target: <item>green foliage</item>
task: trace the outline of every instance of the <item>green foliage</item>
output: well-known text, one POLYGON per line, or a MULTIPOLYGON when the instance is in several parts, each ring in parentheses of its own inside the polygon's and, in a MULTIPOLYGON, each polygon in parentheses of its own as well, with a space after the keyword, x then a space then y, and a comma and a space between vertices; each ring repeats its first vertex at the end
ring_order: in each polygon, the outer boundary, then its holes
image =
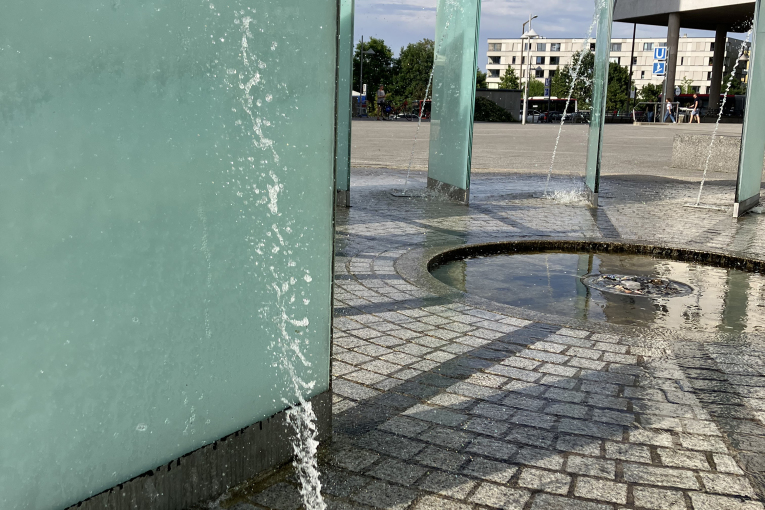
POLYGON ((741 95, 746 94, 746 85, 738 78, 733 78, 731 74, 725 75, 722 82, 721 93, 724 94, 728 85, 728 81, 732 83, 728 92, 729 95, 741 95))
POLYGON ((544 83, 541 81, 532 78, 528 84, 528 97, 537 97, 544 96, 544 83))
POLYGON ((640 101, 647 102, 659 102, 660 97, 663 91, 663 84, 655 85, 657 84, 648 83, 641 88, 638 94, 640 101))
POLYGON ((487 98, 481 97, 476 97, 475 102, 474 121, 499 122, 514 122, 512 115, 506 110, 487 98))
POLYGON ((487 74, 482 72, 478 67, 476 70, 476 88, 479 89, 486 89, 487 85, 486 80, 487 74))
POLYGON ((579 69, 578 78, 573 90, 572 97, 578 100, 579 104, 579 109, 587 109, 591 107, 592 89, 592 83, 594 72, 594 54, 589 51, 578 51, 572 55, 572 59, 571 63, 565 65, 556 76, 558 79, 556 92, 562 92, 563 95, 557 97, 566 97, 573 81, 574 71, 579 64, 579 69))
POLYGON ((687 77, 687 76, 682 79, 680 87, 683 94, 692 94, 693 92, 692 83, 693 85, 693 80, 687 77))
MULTIPOLYGON (((396 68, 398 72, 393 79, 393 83, 388 90, 391 100, 396 103, 406 100, 410 101, 425 99, 427 84, 433 66, 434 50, 434 40, 424 39, 416 43, 411 43, 401 50, 396 68)), ((431 90, 428 96, 433 96, 431 90)))
MULTIPOLYGON (((372 37, 369 41, 365 41, 363 51, 374 50, 374 55, 364 55, 363 76, 364 83, 368 85, 367 95, 370 101, 374 101, 376 92, 380 84, 386 87, 392 84, 396 69, 394 65, 395 61, 392 50, 384 44, 384 40, 372 37)), ((361 92, 362 88, 359 82, 360 76, 360 60, 361 42, 356 45, 353 61, 353 89, 357 91, 361 92)))
POLYGON ((501 89, 507 89, 516 90, 520 89, 520 83, 518 77, 515 72, 514 68, 512 66, 508 66, 500 82, 499 87, 501 89))
POLYGON ((616 111, 618 110, 625 111, 629 109, 630 101, 629 93, 631 89, 632 85, 627 68, 623 67, 615 62, 611 62, 609 66, 609 71, 606 104, 606 111, 616 111))
POLYGON ((551 81, 551 95, 560 98, 567 98, 569 93, 570 87, 570 83, 567 82, 565 75, 562 74, 560 67, 558 67, 551 81))

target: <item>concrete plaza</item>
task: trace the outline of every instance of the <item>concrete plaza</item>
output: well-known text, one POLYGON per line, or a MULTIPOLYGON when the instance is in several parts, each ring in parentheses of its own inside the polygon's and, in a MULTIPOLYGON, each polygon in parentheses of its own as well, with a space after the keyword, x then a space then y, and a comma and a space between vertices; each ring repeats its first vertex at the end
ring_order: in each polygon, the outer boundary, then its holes
MULTIPOLYGON (((669 168, 674 133, 711 133, 712 125, 649 126, 607 125, 600 208, 533 198, 543 190, 558 126, 476 124, 470 207, 452 204, 428 196, 394 197, 389 191, 404 187, 416 122, 354 122, 351 208, 336 210, 335 311, 333 357, 334 441, 320 459, 323 488, 329 509, 412 509, 605 510, 609 509, 762 510, 765 493, 765 343, 761 335, 718 335, 649 328, 624 327, 537 314, 447 291, 428 275, 425 266, 432 250, 483 242, 532 239, 595 240, 680 247, 765 259, 765 216, 750 214, 736 221, 729 212, 683 208, 696 197, 701 172, 669 168)), ((209 508, 297 510, 301 505, 293 470, 286 468, 233 490, 209 508)), ((586 126, 565 126, 555 163, 553 189, 568 189, 584 169, 586 126)), ((723 206, 732 205, 735 174, 712 173, 702 202, 723 206)), ((429 124, 423 124, 415 151, 407 188, 424 189, 429 124)), ((740 125, 722 125, 721 134, 740 135, 740 125)))

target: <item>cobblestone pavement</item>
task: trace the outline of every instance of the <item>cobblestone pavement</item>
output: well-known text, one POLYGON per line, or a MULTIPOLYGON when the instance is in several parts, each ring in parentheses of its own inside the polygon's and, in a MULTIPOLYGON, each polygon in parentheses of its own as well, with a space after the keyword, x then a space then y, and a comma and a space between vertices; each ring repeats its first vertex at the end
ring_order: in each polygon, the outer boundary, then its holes
MULTIPOLYGON (((444 293, 407 275, 424 248, 516 239, 594 239, 625 240, 734 253, 762 259, 765 253, 765 217, 752 214, 735 221, 728 212, 683 208, 694 197, 699 185, 686 175, 680 178, 614 176, 604 179, 598 210, 532 197, 544 187, 544 175, 500 173, 474 175, 469 208, 429 198, 395 198, 389 190, 402 187, 406 172, 391 170, 359 170, 354 173, 351 209, 337 209, 335 320, 333 363, 334 443, 321 463, 323 490, 330 509, 419 509, 598 510, 614 509, 762 510, 765 490, 765 344, 757 335, 684 337, 671 332, 556 320, 533 320, 526 314, 444 293)), ((241 510, 254 508, 293 509, 301 507, 293 476, 286 471, 253 488, 233 491, 220 507, 241 510)), ((716 179, 705 187, 704 203, 730 204, 734 182, 716 179)), ((424 173, 414 171, 410 187, 423 188, 424 173)), ((553 189, 571 188, 570 178, 555 178, 553 189)))

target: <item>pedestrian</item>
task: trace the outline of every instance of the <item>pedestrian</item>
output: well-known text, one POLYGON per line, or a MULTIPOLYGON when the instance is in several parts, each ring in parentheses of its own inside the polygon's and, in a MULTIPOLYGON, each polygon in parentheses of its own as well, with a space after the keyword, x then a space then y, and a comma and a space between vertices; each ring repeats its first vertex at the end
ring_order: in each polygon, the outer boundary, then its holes
POLYGON ((377 120, 381 120, 381 114, 382 116, 382 120, 386 120, 384 116, 385 100, 386 94, 381 83, 377 92, 377 120))
POLYGON ((673 123, 677 123, 675 118, 673 114, 673 105, 668 97, 666 100, 666 112, 664 117, 663 122, 666 122, 668 116, 671 119, 673 123))
POLYGON ((693 94, 694 102, 691 114, 690 123, 692 123, 695 116, 697 123, 701 124, 700 117, 700 112, 701 106, 699 98, 697 93, 693 94))

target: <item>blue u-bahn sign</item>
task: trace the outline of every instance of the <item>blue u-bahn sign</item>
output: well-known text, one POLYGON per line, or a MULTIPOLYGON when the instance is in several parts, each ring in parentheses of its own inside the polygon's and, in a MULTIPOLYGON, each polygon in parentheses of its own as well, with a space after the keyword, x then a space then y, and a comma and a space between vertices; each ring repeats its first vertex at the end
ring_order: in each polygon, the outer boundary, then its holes
POLYGON ((665 47, 657 47, 655 48, 654 49, 654 60, 664 61, 667 60, 667 48, 665 47))
POLYGON ((654 62, 653 65, 653 75, 658 76, 662 76, 666 74, 666 63, 664 62, 654 62))

